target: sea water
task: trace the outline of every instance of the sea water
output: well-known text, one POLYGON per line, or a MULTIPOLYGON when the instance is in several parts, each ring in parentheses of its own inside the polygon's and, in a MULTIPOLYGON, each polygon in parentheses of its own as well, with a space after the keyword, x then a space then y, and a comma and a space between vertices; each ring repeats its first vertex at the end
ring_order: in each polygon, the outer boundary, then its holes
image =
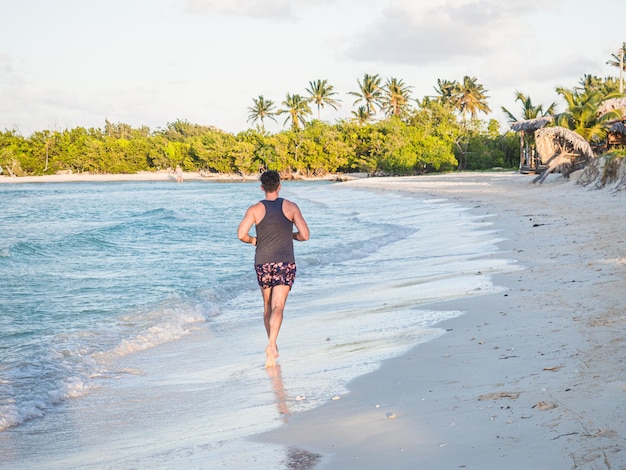
POLYGON ((0 185, 0 466, 14 468, 290 468, 290 449, 278 450, 246 439, 284 423, 292 415, 348 393, 349 380, 376 369, 384 359, 397 356, 417 344, 445 334, 436 324, 462 312, 430 310, 432 302, 495 291, 489 275, 510 268, 510 261, 494 255, 498 239, 489 222, 455 203, 390 192, 374 192, 330 182, 285 182, 281 195, 297 202, 310 227, 311 240, 296 244, 297 278, 288 300, 279 340, 279 369, 264 370, 265 331, 262 320, 262 303, 253 268, 253 247, 236 240, 236 228, 247 207, 263 197, 258 183, 222 183, 198 181, 181 184, 166 182, 80 183, 0 185))

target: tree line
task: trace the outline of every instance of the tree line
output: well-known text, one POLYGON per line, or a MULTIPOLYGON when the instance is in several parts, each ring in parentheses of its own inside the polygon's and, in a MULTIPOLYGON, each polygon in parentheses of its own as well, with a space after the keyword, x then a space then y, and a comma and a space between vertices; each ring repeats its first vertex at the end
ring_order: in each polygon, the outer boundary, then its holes
MULTIPOLYGON (((236 134, 180 120, 170 123, 163 129, 135 128, 127 124, 106 121, 103 129, 78 127, 61 131, 40 130, 25 138, 14 129, 0 132, 0 168, 4 173, 18 176, 53 174, 60 171, 100 173, 131 173, 172 169, 179 165, 185 170, 212 173, 254 174, 267 169, 312 176, 338 172, 361 172, 405 175, 457 169, 481 170, 496 167, 514 168, 519 163, 519 139, 512 131, 501 134, 497 120, 481 120, 478 115, 490 113, 487 91, 474 77, 465 76, 462 81, 438 80, 434 95, 417 100, 411 97, 411 87, 394 77, 384 80, 378 75, 365 74, 357 83, 359 89, 348 94, 354 98, 352 118, 332 123, 321 121, 321 110, 326 106, 337 108, 341 102, 328 80, 310 81, 305 95, 288 93, 280 108, 273 101, 261 96, 253 99, 248 111, 248 120, 256 126, 236 134), (265 131, 265 119, 275 120, 285 114, 284 130, 273 134, 265 131)), ((555 123, 572 129, 593 142, 606 137, 605 121, 614 115, 598 116, 593 113, 604 99, 621 95, 622 83, 611 77, 603 78, 585 75, 573 89, 559 87, 555 90, 567 102, 567 109, 559 114, 555 114, 555 102, 545 108, 535 104, 523 93, 516 90, 516 100, 522 105, 519 116, 502 107, 512 121, 548 115, 556 115, 555 123)), ((608 62, 623 67, 623 56, 621 61, 608 62)))
POLYGON ((326 81, 311 82, 309 90, 318 98, 305 98, 300 95, 287 95, 284 109, 275 110, 272 102, 261 97, 255 99, 250 111, 250 120, 257 122, 256 126, 236 134, 228 133, 211 126, 204 126, 180 120, 167 124, 166 128, 153 131, 146 127, 134 128, 128 124, 105 121, 104 129, 78 127, 61 131, 36 131, 28 139, 12 129, 0 133, 0 164, 5 171, 18 176, 52 174, 61 171, 100 173, 131 173, 171 169, 179 165, 185 170, 212 173, 254 174, 267 169, 312 176, 338 172, 365 172, 403 175, 462 168, 481 169, 497 166, 512 166, 515 161, 515 138, 499 135, 497 120, 485 122, 475 117, 473 108, 464 101, 462 110, 447 95, 437 99, 426 99, 416 107, 408 107, 409 97, 401 94, 408 90, 401 80, 390 79, 384 88, 378 76, 365 75, 360 93, 355 92, 356 101, 362 101, 353 118, 331 124, 316 118, 310 119, 310 103, 314 103, 320 110, 324 105, 333 106, 337 104, 326 81), (273 134, 263 128, 263 119, 272 119, 284 113, 289 128, 273 134), (469 109, 470 119, 462 116, 469 109))

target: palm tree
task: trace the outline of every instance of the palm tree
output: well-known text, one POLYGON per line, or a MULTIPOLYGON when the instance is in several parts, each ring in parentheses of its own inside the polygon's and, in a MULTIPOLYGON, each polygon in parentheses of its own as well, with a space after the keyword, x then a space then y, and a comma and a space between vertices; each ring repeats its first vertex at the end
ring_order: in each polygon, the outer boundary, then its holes
POLYGON ((254 105, 248 108, 249 113, 248 120, 249 121, 255 122, 260 119, 262 128, 264 131, 264 118, 270 118, 276 122, 276 118, 273 116, 276 114, 275 109, 274 102, 270 100, 266 100, 261 94, 258 98, 253 98, 254 105))
POLYGON ((362 125, 368 122, 371 116, 370 115, 366 107, 367 106, 359 106, 356 111, 352 111, 353 119, 360 125, 362 125))
POLYGON ((333 91, 333 86, 329 84, 326 79, 323 80, 318 80, 309 82, 310 88, 306 89, 310 96, 310 101, 315 103, 317 107, 318 121, 320 118, 320 109, 326 105, 330 106, 337 111, 340 101, 331 97, 337 94, 337 93, 333 91))
POLYGON ((439 95, 438 100, 443 104, 447 104, 451 105, 455 108, 458 108, 460 86, 456 80, 452 81, 439 79, 437 81, 438 87, 439 88, 435 87, 435 92, 439 95))
POLYGON ((500 108, 507 116, 510 122, 533 119, 540 117, 549 116, 555 114, 556 102, 551 103, 549 107, 544 112, 543 105, 533 105, 531 98, 519 91, 515 91, 516 101, 520 102, 522 106, 522 113, 520 118, 515 117, 509 110, 504 107, 500 108))
POLYGON ((576 90, 587 91, 597 90, 606 95, 618 91, 620 87, 620 83, 612 77, 602 78, 593 75, 585 74, 579 81, 579 85, 575 87, 576 90))
POLYGON ((607 64, 616 67, 620 69, 619 81, 620 85, 619 92, 623 93, 624 89, 623 84, 623 73, 626 72, 626 43, 623 43, 617 54, 612 54, 613 60, 607 61, 607 64))
MULTIPOLYGON (((555 112, 556 104, 554 101, 544 112, 543 105, 533 105, 531 98, 519 91, 515 91, 516 101, 521 102, 522 113, 520 118, 515 117, 506 107, 501 107, 504 113, 508 116, 509 122, 513 123, 519 121, 535 120, 538 118, 546 117, 545 122, 540 123, 545 126, 552 118, 555 112)), ((534 130, 523 129, 519 129, 520 137, 520 167, 537 168, 540 162, 536 152, 536 146, 534 130)))
POLYGON ((621 47, 616 54, 611 54, 612 60, 607 61, 606 64, 618 68, 622 67, 622 71, 626 71, 626 43, 623 43, 621 47))
POLYGON ((472 118, 476 118, 477 112, 483 112, 486 114, 491 111, 486 101, 488 97, 485 93, 487 92, 482 85, 477 83, 477 78, 473 77, 465 76, 459 90, 459 98, 458 107, 463 116, 469 112, 472 118))
POLYGON ((605 122, 615 118, 617 112, 609 112, 598 116, 598 110, 600 105, 604 100, 620 96, 620 94, 616 93, 606 95, 598 90, 572 90, 559 87, 556 90, 565 100, 567 104, 567 110, 559 114, 556 121, 558 125, 574 131, 590 142, 603 140, 606 134, 605 122))
POLYGON ((376 107, 381 108, 382 91, 381 82, 382 80, 378 74, 373 75, 365 74, 362 82, 357 79, 357 82, 359 86, 359 92, 349 92, 349 94, 357 97, 353 104, 356 104, 363 101, 370 117, 375 115, 376 111, 376 107))
POLYGON ((382 107, 387 117, 392 116, 400 116, 406 113, 408 109, 408 104, 410 97, 410 91, 411 87, 404 84, 403 80, 394 78, 389 78, 383 88, 382 107))
POLYGON ((300 125, 304 126, 306 123, 306 117, 312 114, 312 112, 306 99, 297 93, 292 95, 288 93, 286 96, 286 100, 281 103, 286 108, 278 110, 277 114, 289 113, 289 116, 284 120, 284 125, 291 120, 292 131, 300 129, 300 125))

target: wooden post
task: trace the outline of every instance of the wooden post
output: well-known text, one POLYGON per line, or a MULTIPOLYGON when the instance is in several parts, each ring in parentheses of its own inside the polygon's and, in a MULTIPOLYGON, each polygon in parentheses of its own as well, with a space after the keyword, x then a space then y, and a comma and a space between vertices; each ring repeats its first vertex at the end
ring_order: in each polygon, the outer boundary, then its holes
POLYGON ((519 138, 520 138, 519 147, 519 168, 521 172, 523 165, 524 167, 524 131, 520 131, 519 138))

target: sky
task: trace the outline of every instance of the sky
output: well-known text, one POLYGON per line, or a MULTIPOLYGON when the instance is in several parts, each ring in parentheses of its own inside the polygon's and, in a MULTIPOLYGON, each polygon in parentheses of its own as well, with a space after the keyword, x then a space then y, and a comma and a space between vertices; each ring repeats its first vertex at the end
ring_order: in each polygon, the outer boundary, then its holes
MULTIPOLYGON (((624 0, 527 0, 523 2, 483 0, 0 0, 0 130, 14 129, 24 136, 43 130, 60 131, 77 127, 104 128, 105 120, 158 130, 177 120, 215 127, 234 134, 256 126, 248 119, 253 99, 261 95, 280 108, 288 93, 306 96, 312 80, 327 80, 342 101, 338 111, 326 106, 321 113, 321 119, 330 123, 351 118, 358 84, 364 74, 401 79, 410 89, 414 100, 434 95, 438 79, 462 81, 464 76, 474 77, 486 89, 491 113, 481 118, 499 120, 506 131, 507 124, 502 105, 518 116, 522 107, 514 98, 518 90, 545 107, 556 101, 561 111, 565 107, 555 88, 574 88, 585 74, 619 77, 619 70, 606 64, 626 40, 624 0)), ((275 122, 266 120, 266 129, 272 133, 285 129, 283 114, 275 122)))

